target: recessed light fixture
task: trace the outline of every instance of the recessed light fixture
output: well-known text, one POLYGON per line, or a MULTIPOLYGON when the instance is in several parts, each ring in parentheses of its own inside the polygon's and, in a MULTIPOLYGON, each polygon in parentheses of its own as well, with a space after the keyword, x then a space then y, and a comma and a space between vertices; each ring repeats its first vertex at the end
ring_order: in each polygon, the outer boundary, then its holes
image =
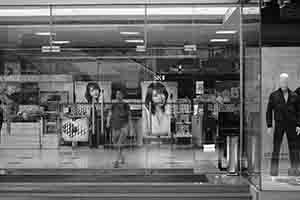
POLYGON ((35 35, 41 36, 45 36, 56 35, 56 33, 46 32, 36 32, 35 35))
POLYGON ((60 52, 61 51, 60 46, 42 46, 42 49, 41 49, 43 53, 48 53, 52 52, 52 53, 56 52, 60 52))
POLYGON ((69 41, 52 41, 52 44, 69 44, 71 42, 69 41))
POLYGON ((146 48, 145 45, 137 45, 136 47, 136 51, 139 52, 146 52, 146 48))
POLYGON ((230 40, 228 39, 211 39, 210 42, 228 42, 230 40))
POLYGON ((121 35, 138 35, 141 33, 139 32, 120 32, 121 35))
POLYGON ((129 40, 125 40, 125 42, 130 43, 144 43, 144 40, 140 39, 127 39, 129 40))
POLYGON ((234 34, 238 32, 235 30, 224 30, 222 31, 216 31, 216 34, 234 34))

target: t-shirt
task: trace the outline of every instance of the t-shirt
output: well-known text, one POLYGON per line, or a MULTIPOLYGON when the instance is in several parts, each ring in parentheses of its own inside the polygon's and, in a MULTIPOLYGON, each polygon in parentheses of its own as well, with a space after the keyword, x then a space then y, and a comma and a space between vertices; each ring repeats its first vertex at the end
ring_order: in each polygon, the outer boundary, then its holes
POLYGON ((128 104, 129 103, 123 102, 117 102, 119 103, 114 103, 112 106, 111 124, 112 128, 115 129, 120 129, 126 125, 128 124, 130 108, 128 104))

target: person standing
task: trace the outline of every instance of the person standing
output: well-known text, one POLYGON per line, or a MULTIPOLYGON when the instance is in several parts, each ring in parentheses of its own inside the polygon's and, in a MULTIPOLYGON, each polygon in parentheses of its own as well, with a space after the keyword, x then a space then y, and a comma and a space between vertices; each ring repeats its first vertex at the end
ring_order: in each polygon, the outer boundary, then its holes
POLYGON ((2 106, 2 102, 0 99, 0 138, 1 136, 1 132, 4 119, 4 112, 2 106))
POLYGON ((100 86, 97 84, 99 83, 91 82, 87 84, 86 88, 85 97, 88 103, 91 105, 90 110, 88 113, 89 117, 90 129, 89 140, 90 148, 98 148, 99 143, 100 141, 99 137, 101 128, 101 110, 98 109, 97 104, 101 98, 101 91, 100 86))
POLYGON ((129 104, 124 101, 123 99, 124 95, 123 91, 120 89, 116 91, 116 103, 113 103, 111 110, 109 111, 107 119, 106 124, 107 127, 111 127, 112 131, 112 137, 113 143, 118 149, 118 153, 115 161, 114 162, 114 168, 118 168, 120 164, 124 164, 125 162, 125 158, 123 154, 123 146, 126 139, 128 135, 130 130, 132 130, 131 117, 130 108, 129 104))
POLYGON ((299 161, 298 154, 297 134, 296 133, 297 127, 300 127, 299 114, 297 95, 289 89, 288 84, 288 74, 284 73, 280 75, 279 84, 280 88, 270 94, 266 114, 266 121, 268 129, 268 133, 270 136, 273 132, 273 113, 275 122, 274 126, 273 149, 271 161, 271 176, 278 176, 278 170, 280 149, 284 134, 286 132, 288 142, 289 154, 291 167, 288 171, 288 175, 291 176, 300 175, 299 169, 297 169, 299 161))

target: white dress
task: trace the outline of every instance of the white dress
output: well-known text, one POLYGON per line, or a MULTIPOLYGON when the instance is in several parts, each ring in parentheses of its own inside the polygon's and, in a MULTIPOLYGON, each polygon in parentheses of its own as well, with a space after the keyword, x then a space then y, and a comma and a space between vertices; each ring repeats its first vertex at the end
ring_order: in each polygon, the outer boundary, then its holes
POLYGON ((144 121, 145 119, 144 126, 144 130, 147 136, 148 135, 159 136, 163 136, 170 135, 170 128, 171 118, 167 111, 163 113, 160 115, 154 114, 156 115, 151 114, 151 120, 149 116, 150 115, 149 111, 145 106, 144 108, 144 114, 145 112, 144 121))

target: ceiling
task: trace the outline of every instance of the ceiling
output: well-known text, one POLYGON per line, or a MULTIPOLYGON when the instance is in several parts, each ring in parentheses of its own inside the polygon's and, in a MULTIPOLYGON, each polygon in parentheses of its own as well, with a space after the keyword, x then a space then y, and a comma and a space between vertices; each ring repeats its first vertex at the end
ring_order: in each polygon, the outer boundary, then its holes
MULTIPOLYGON (((97 14, 58 16, 54 16, 50 22, 50 16, 20 16, 4 16, 0 17, 0 49, 11 49, 14 55, 16 49, 28 50, 29 56, 23 57, 33 66, 44 73, 57 72, 56 69, 60 70, 64 73, 95 74, 98 69, 95 61, 87 62, 87 58, 94 59, 95 55, 99 57, 107 55, 118 57, 123 55, 122 51, 118 50, 107 51, 107 49, 120 49, 131 52, 133 56, 145 55, 135 51, 136 46, 143 44, 131 43, 126 43, 125 39, 143 39, 150 50, 154 49, 159 53, 169 55, 176 54, 175 66, 181 58, 177 55, 188 56, 182 50, 184 45, 191 44, 205 50, 191 53, 198 58, 207 57, 208 48, 215 47, 239 47, 240 21, 240 16, 239 9, 233 9, 233 11, 227 10, 221 14, 199 14, 183 15, 184 14, 149 15, 146 20, 143 15, 105 15, 97 14), (66 40, 71 42, 69 44, 60 45, 62 49, 61 53, 55 54, 56 58, 63 57, 67 51, 69 57, 76 58, 83 58, 84 62, 48 62, 47 60, 36 62, 31 60, 34 56, 42 60, 42 55, 46 58, 50 55, 41 53, 41 46, 49 46, 49 36, 39 36, 35 34, 38 32, 51 32, 55 33, 54 40, 66 40), (216 34, 216 32, 224 30, 235 30, 236 34, 216 34), (212 39, 230 39, 225 43, 213 43, 209 41, 212 39), (131 32, 139 32, 139 35, 130 36, 121 34, 122 31, 131 32), (90 53, 90 51, 95 51, 95 53, 90 53), (54 64, 57 68, 53 68, 54 64)), ((123 60, 112 59, 108 60, 101 60, 101 73, 110 78, 113 77, 127 81, 135 77, 144 77, 159 68, 163 68, 162 64, 150 63, 142 59, 138 61, 131 57, 123 60), (150 69, 146 70, 145 65, 150 69)), ((247 38, 247 44, 258 44, 259 38, 258 30, 259 24, 255 21, 243 25, 244 38, 247 38)), ((213 3, 209 0, 197 1, 197 3, 213 3)), ((237 1, 220 1, 213 2, 222 3, 232 3, 237 1)), ((215 7, 208 7, 205 12, 215 7)), ((140 80, 131 80, 137 82, 140 80)))
MULTIPOLYGON (((26 5, 31 5, 42 4, 46 5, 53 4, 82 4, 134 4, 141 3, 139 4, 150 3, 173 3, 171 4, 178 3, 200 3, 198 4, 205 3, 236 3, 239 1, 237 0, 84 0, 86 1, 78 0, 26 0, 26 5)), ((1 0, 0 5, 25 5, 24 0, 1 0)))
MULTIPOLYGON (((144 55, 147 53, 136 52, 136 45, 143 45, 143 43, 128 43, 124 41, 127 39, 143 39, 148 49, 147 55, 154 56, 151 50, 155 50, 155 55, 181 56, 186 56, 186 52, 183 52, 184 45, 197 45, 198 49, 207 49, 211 47, 238 47, 240 42, 239 38, 240 30, 240 16, 239 9, 235 9, 231 5, 227 9, 222 11, 222 7, 227 7, 220 5, 221 10, 212 6, 206 7, 201 7, 197 10, 188 6, 181 6, 195 13, 185 15, 167 12, 162 14, 148 15, 146 19, 141 15, 134 15, 131 13, 126 15, 110 14, 109 15, 88 13, 83 15, 65 15, 53 16, 52 20, 47 16, 21 16, 25 12, 21 12, 16 16, 6 16, 2 13, 0 19, 0 49, 10 49, 14 54, 16 49, 27 50, 29 54, 37 57, 50 55, 41 53, 41 47, 50 45, 49 40, 49 36, 39 36, 35 34, 38 32, 52 32, 56 35, 51 39, 62 41, 70 41, 70 43, 61 45, 61 54, 54 54, 57 57, 66 55, 70 57, 77 57, 90 58, 108 56, 112 56, 119 57, 123 55, 137 56, 144 55), (233 30, 238 31, 234 34, 216 34, 216 31, 233 30), (139 35, 130 36, 119 34, 123 31, 130 32, 138 32, 139 35), (214 43, 210 42, 211 39, 229 39, 228 42, 214 43)), ((243 30, 248 45, 254 44, 258 44, 259 38, 258 30, 259 24, 255 21, 244 25, 243 30)), ((201 57, 201 52, 191 52, 195 57, 201 57)), ((128 9, 128 6, 114 7, 128 9)), ((177 8, 180 14, 180 6, 175 6, 176 10, 177 8)), ((130 9, 135 8, 139 8, 139 6, 131 6, 130 9)), ((161 6, 165 8, 171 8, 168 6, 161 6)), ((255 16, 250 15, 250 18, 255 18, 255 16)), ((155 8, 158 6, 149 6, 155 8)))
MULTIPOLYGON (((218 45, 239 45, 239 20, 240 18, 239 9, 229 8, 222 14, 213 14, 179 15, 169 14, 171 15, 155 15, 149 16, 145 19, 143 16, 135 15, 105 15, 53 16, 51 23, 49 17, 41 16, 18 16, 0 17, 0 48, 41 48, 42 46, 49 45, 50 36, 37 36, 36 32, 54 32, 53 40, 65 40, 70 41, 70 44, 65 44, 60 47, 65 48, 134 48, 138 45, 143 45, 136 43, 126 43, 125 40, 130 39, 141 39, 146 42, 147 47, 157 48, 164 47, 170 48, 175 47, 182 47, 186 44, 195 44, 200 47, 204 47, 218 45), (236 34, 217 35, 215 31, 221 31, 223 30, 236 30, 236 34), (229 42, 223 43, 211 43, 209 39, 229 39, 229 42), (130 32, 137 32, 140 34, 131 36, 119 34, 123 31, 130 32)), ((253 44, 258 43, 258 22, 249 24, 242 26, 247 34, 248 42, 253 44)), ((207 7, 204 11, 209 13, 210 9, 215 11, 215 7, 207 7)))

